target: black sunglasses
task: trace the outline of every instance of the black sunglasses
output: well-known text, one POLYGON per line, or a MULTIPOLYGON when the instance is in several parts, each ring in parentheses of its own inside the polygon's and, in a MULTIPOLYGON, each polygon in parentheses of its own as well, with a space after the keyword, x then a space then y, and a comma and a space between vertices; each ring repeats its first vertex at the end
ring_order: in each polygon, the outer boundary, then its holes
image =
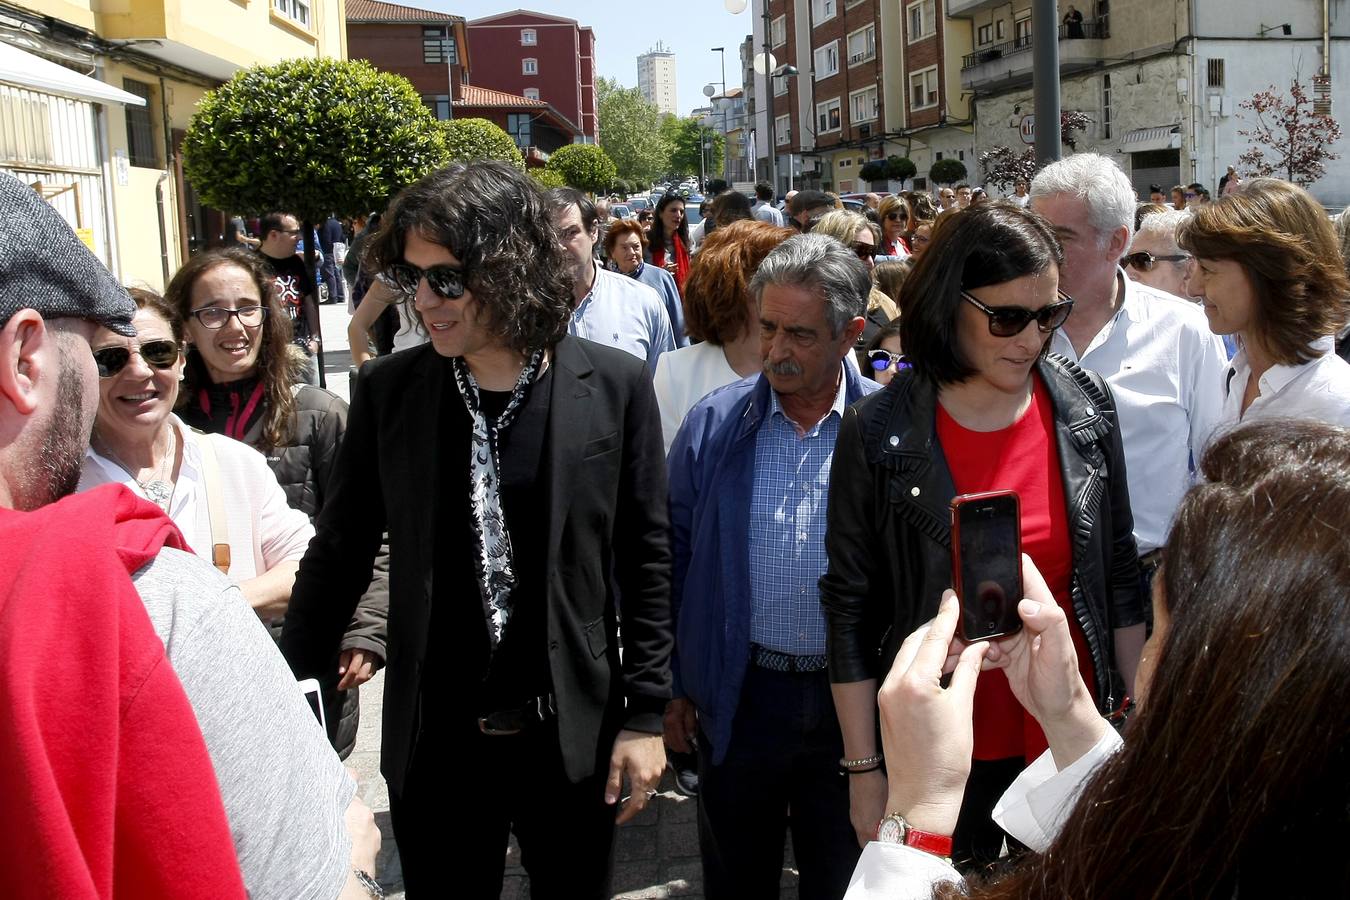
POLYGON ((852 249, 859 259, 865 261, 873 259, 877 256, 878 250, 877 245, 860 242, 856 242, 852 244, 852 249))
POLYGON ((901 213, 897 212, 891 212, 886 215, 886 220, 897 221, 901 220, 905 217, 901 213))
POLYGON ((259 305, 248 305, 234 309, 212 306, 205 307, 192 311, 191 315, 204 327, 211 330, 217 330, 225 326, 231 317, 237 318, 240 324, 246 327, 256 327, 262 324, 268 313, 267 308, 259 305))
POLYGON ((171 367, 178 362, 180 354, 179 344, 172 340, 164 339, 143 343, 134 351, 124 346, 108 347, 93 351, 93 357, 95 361, 99 377, 104 378, 114 376, 124 369, 129 362, 133 352, 139 354, 146 363, 156 369, 163 370, 171 367))
POLYGON ((1146 251, 1141 251, 1128 254, 1121 259, 1124 264, 1143 272, 1150 272, 1157 262, 1171 262, 1187 260, 1193 258, 1188 254, 1179 254, 1159 256, 1154 256, 1146 251))
POLYGON ((409 297, 414 296, 422 279, 426 279, 429 287, 436 295, 444 299, 459 299, 466 291, 467 272, 464 268, 445 265, 438 265, 422 269, 407 263, 401 262, 392 264, 386 268, 384 273, 397 289, 409 297))
POLYGON ((1050 333, 1062 326, 1072 311, 1074 300, 1062 292, 1058 292, 1060 301, 1035 310, 1019 306, 989 307, 963 289, 960 295, 987 316, 990 334, 999 337, 1011 337, 1021 333, 1033 319, 1042 333, 1050 333))
POLYGON ((877 372, 885 371, 893 365, 897 372, 911 367, 905 356, 887 351, 883 349, 876 349, 868 352, 868 356, 870 367, 877 372))

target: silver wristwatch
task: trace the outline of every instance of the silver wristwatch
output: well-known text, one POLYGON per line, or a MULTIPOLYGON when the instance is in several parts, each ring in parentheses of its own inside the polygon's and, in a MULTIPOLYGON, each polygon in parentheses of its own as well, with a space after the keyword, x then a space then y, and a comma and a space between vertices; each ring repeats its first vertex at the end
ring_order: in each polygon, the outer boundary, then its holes
POLYGON ((354 868, 353 872, 361 886, 365 889, 374 900, 382 900, 385 896, 384 890, 376 880, 368 873, 360 869, 354 868))

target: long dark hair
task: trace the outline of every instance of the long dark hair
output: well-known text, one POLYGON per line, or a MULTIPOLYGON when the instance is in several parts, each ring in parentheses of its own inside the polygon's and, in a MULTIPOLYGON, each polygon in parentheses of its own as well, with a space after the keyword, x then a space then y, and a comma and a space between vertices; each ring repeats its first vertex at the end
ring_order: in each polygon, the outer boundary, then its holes
MULTIPOLYGON (((668 192, 661 197, 656 206, 651 228, 648 234, 649 243, 652 248, 663 249, 668 238, 661 215, 665 208, 673 202, 678 201, 687 206, 686 201, 676 193, 668 192)), ((689 248, 688 218, 685 214, 675 232, 685 247, 689 248)))
MULTIPOLYGON (((217 267, 230 265, 243 269, 256 285, 267 314, 261 326, 261 344, 257 361, 257 378, 263 386, 265 405, 263 415, 262 439, 264 448, 284 446, 291 442, 296 412, 296 401, 292 387, 300 376, 300 366, 289 350, 293 334, 291 323, 275 292, 275 279, 258 252, 243 248, 226 246, 208 250, 191 257, 176 273, 165 290, 165 298, 175 310, 179 328, 185 328, 192 311, 192 290, 198 278, 217 267)), ((189 345, 183 383, 179 396, 179 406, 195 403, 200 389, 213 383, 196 345, 189 345)))
POLYGON ((428 175, 399 194, 384 217, 382 227, 369 244, 366 257, 376 272, 402 260, 407 233, 415 229, 424 240, 447 248, 468 272, 467 286, 487 316, 485 327, 516 351, 525 354, 554 344, 566 334, 574 303, 572 269, 559 244, 544 194, 530 177, 504 163, 483 161, 455 164, 428 175))
POLYGON ((960 893, 944 887, 937 896, 964 898, 1132 898, 1346 896, 1350 893, 1350 777, 1350 620, 1344 605, 1350 571, 1350 430, 1311 421, 1265 420, 1220 436, 1202 460, 1205 482, 1190 491, 1177 513, 1164 552, 1162 601, 1171 618, 1146 701, 1131 724, 1124 747, 1095 773, 1047 853, 1027 860, 1004 879, 960 893), (1289 861, 1306 861, 1295 872, 1289 861))

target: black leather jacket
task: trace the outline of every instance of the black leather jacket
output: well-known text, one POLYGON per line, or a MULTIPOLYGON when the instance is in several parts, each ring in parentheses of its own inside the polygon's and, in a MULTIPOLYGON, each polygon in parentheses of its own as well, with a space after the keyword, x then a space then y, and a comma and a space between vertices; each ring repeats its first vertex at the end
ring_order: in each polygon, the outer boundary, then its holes
MULTIPOLYGON (((905 637, 935 615, 943 592, 951 583, 949 504, 956 492, 936 434, 936 392, 931 383, 907 371, 897 374, 888 387, 854 404, 844 415, 832 463, 826 544, 830 565, 819 583, 827 622, 831 681, 845 683, 884 677, 905 637)), ((1073 562, 1072 595, 1074 609, 1093 656, 1099 705, 1108 713, 1126 696, 1114 658, 1113 630, 1144 622, 1137 555, 1121 440, 1109 388, 1099 376, 1051 354, 1037 365, 1053 404, 1057 443, 1067 499, 1073 562)))

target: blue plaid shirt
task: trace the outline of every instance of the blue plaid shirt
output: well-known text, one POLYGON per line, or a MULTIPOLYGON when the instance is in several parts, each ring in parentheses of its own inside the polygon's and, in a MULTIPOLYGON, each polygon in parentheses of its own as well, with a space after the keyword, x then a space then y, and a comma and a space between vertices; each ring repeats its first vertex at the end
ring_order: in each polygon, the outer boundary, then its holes
POLYGON ((824 654, 826 645, 825 624, 817 582, 828 566, 825 546, 826 514, 831 460, 846 401, 846 380, 842 375, 834 405, 824 418, 800 438, 793 422, 786 415, 775 392, 771 392, 770 412, 756 435, 753 488, 749 523, 750 581, 752 610, 751 641, 769 649, 798 656, 824 654))

